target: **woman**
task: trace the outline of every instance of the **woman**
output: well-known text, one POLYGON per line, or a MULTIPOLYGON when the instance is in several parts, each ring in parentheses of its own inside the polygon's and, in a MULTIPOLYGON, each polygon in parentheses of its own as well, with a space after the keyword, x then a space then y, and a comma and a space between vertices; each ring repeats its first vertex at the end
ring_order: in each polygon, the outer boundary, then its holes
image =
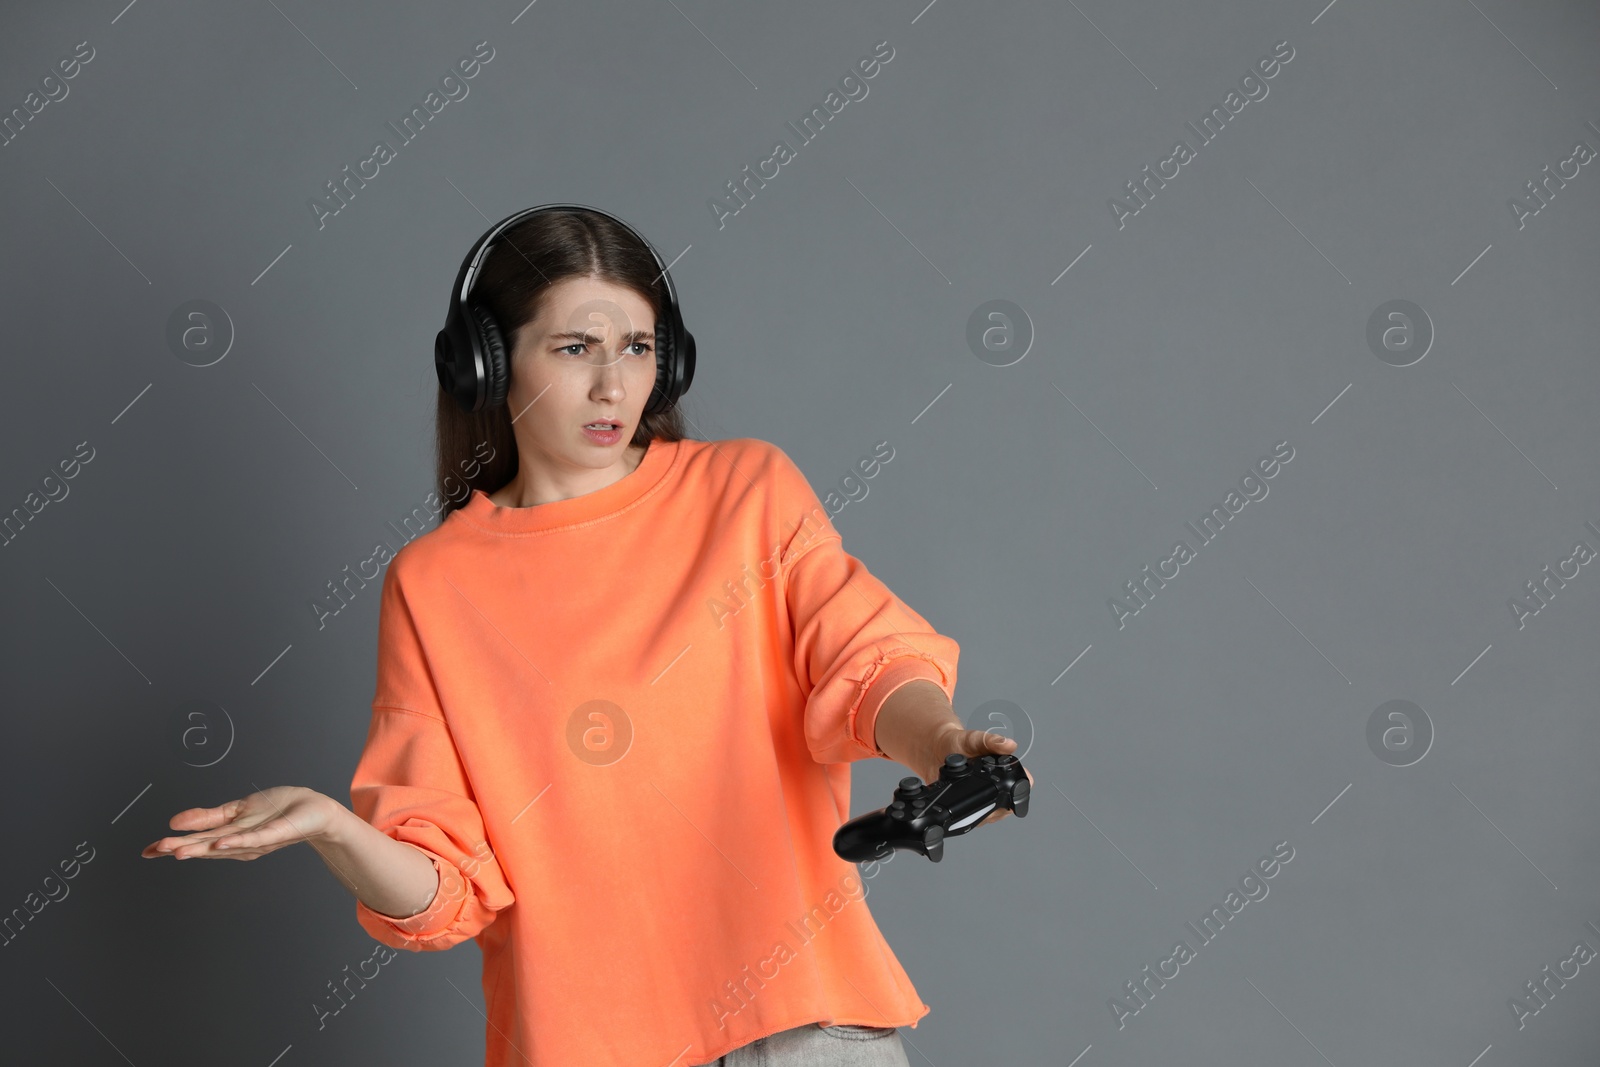
POLYGON ((357 921, 384 946, 441 950, 473 937, 482 949, 488 1067, 686 1067, 697 1064, 908 1065, 896 1028, 929 1012, 877 929, 854 867, 832 853, 832 833, 849 815, 850 761, 885 755, 932 782, 947 754, 1009 753, 1015 741, 963 727, 951 709, 958 650, 848 554, 803 473, 778 447, 750 437, 710 442, 685 437, 676 398, 660 395, 657 320, 681 322, 667 275, 649 244, 609 214, 561 204, 508 227, 465 288, 506 338, 506 402, 467 411, 441 389, 436 415, 440 496, 463 474, 471 493, 445 504, 443 521, 394 555, 381 586, 376 690, 367 740, 352 779, 349 807, 305 788, 275 787, 214 808, 181 811, 145 855, 248 859, 306 840, 355 896, 357 921))

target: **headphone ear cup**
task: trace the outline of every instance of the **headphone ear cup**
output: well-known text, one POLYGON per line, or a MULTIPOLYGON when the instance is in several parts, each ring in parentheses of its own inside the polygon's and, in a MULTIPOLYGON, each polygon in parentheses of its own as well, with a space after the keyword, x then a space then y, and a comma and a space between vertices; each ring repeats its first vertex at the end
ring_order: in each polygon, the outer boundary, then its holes
POLYGON ((655 330, 656 381, 645 408, 645 414, 657 414, 667 409, 674 400, 675 367, 677 356, 670 325, 658 320, 655 330))
POLYGON ((498 325, 491 314, 478 304, 469 302, 468 306, 484 357, 487 381, 484 407, 494 407, 504 403, 507 395, 509 374, 507 349, 498 325))
POLYGON ((680 397, 689 391, 694 377, 696 362, 696 345, 693 335, 683 328, 680 333, 681 343, 681 351, 678 355, 679 377, 676 396, 680 397))

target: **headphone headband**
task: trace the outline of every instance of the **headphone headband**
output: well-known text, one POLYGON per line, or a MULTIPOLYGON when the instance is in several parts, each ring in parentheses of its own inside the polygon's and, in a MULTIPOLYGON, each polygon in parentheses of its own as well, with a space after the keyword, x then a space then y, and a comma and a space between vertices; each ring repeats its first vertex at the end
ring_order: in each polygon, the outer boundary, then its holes
POLYGON ((486 307, 471 299, 471 292, 490 250, 501 234, 532 215, 545 212, 584 211, 607 217, 629 231, 648 249, 659 270, 665 296, 656 325, 657 380, 644 413, 663 412, 689 389, 695 366, 695 341, 684 327, 673 281, 659 252, 638 231, 617 216, 585 204, 561 203, 535 206, 507 216, 479 237, 463 260, 453 285, 446 321, 435 340, 435 366, 441 389, 453 397, 464 411, 471 412, 503 404, 508 384, 509 352, 500 327, 486 307))

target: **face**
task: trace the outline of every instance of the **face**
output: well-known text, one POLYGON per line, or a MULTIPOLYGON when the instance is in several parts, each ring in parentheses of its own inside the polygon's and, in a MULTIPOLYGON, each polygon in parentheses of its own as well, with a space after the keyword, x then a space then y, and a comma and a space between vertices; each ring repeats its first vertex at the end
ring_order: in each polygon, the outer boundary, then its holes
POLYGON ((517 331, 510 359, 510 381, 507 402, 521 457, 553 472, 570 473, 583 469, 602 470, 623 462, 656 380, 655 317, 648 302, 634 290, 595 277, 567 278, 547 289, 541 314, 517 331), (584 427, 601 420, 620 425, 609 441, 589 435, 584 427))

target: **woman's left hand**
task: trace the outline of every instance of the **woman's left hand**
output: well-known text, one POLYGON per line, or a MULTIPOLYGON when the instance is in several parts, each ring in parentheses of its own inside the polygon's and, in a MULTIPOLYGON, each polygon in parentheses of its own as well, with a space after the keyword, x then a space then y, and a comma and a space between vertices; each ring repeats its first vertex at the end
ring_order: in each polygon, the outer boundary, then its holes
MULTIPOLYGON (((1017 748, 1016 740, 994 732, 981 730, 968 730, 951 724, 945 726, 933 740, 929 764, 915 769, 925 784, 931 784, 936 781, 947 755, 960 752, 971 762, 986 754, 1001 755, 1014 754, 1017 748)), ((1008 808, 999 807, 978 825, 986 825, 1012 814, 1008 808)), ((1031 788, 1034 782, 1033 775, 1025 770, 1031 788)))

